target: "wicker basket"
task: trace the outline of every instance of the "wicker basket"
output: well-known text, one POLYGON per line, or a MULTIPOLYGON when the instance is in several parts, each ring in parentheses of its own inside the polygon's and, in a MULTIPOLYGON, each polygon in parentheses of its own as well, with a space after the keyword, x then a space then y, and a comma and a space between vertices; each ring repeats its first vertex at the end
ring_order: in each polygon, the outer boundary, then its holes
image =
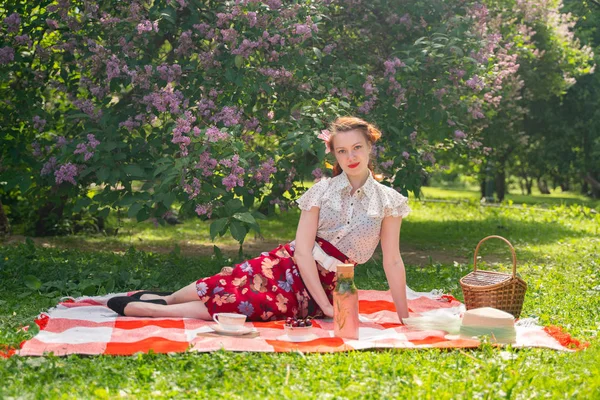
POLYGON ((460 279, 460 283, 463 291, 466 308, 471 309, 483 307, 491 307, 505 311, 518 318, 521 312, 526 291, 527 285, 521 278, 516 276, 516 256, 514 248, 508 240, 500 236, 493 235, 482 239, 477 246, 474 255, 474 271, 460 279), (510 248, 512 254, 513 268, 512 274, 508 274, 490 271, 477 270, 477 257, 480 246, 486 241, 492 238, 502 239, 510 248))

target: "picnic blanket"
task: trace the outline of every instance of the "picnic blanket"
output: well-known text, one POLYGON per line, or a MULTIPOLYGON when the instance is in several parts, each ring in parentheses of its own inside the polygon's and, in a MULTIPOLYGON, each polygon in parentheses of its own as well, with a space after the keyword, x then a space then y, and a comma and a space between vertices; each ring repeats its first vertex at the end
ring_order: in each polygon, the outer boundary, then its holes
MULTIPOLYGON (((282 321, 260 322, 247 322, 246 326, 256 328, 258 332, 254 335, 238 337, 219 335, 210 327, 215 322, 184 318, 136 318, 119 316, 105 306, 108 299, 116 294, 100 297, 87 297, 63 301, 58 306, 39 316, 36 321, 41 330, 31 339, 23 342, 16 354, 22 356, 40 356, 50 352, 60 356, 72 354, 96 354, 129 355, 141 352, 163 353, 193 351, 208 352, 223 349, 232 351, 277 352, 297 351, 306 352, 334 352, 382 348, 475 348, 481 344, 479 340, 472 338, 461 338, 442 330, 419 330, 400 324, 389 291, 359 290, 360 327, 358 340, 341 339, 333 336, 333 322, 329 320, 314 320, 314 339, 300 343, 287 340, 282 321)), ((537 326, 530 321, 525 324, 517 324, 517 338, 512 347, 541 347, 565 351, 572 351, 586 347, 559 328, 537 326)), ((466 308, 452 296, 434 292, 414 292, 408 288, 408 304, 411 317, 434 315, 460 315, 466 308)))

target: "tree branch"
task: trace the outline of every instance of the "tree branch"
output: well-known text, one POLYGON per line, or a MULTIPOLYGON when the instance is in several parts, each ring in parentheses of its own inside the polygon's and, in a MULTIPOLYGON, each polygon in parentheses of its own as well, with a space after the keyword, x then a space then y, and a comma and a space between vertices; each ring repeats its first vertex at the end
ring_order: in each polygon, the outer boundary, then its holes
POLYGON ((590 2, 599 7, 600 7, 600 2, 596 0, 589 0, 590 2))

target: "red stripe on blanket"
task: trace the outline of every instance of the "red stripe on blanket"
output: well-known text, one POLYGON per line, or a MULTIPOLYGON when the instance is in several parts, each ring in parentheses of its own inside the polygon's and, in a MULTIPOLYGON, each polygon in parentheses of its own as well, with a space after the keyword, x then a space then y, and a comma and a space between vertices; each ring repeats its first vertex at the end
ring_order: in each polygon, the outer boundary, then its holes
POLYGON ((140 352, 146 353, 151 350, 156 353, 185 352, 191 344, 184 342, 173 341, 162 338, 156 338, 152 337, 141 341, 130 343, 124 343, 114 342, 108 343, 104 354, 115 355, 131 355, 140 352))
POLYGON ((589 347, 589 342, 583 342, 583 343, 576 339, 572 338, 570 334, 566 333, 561 327, 552 325, 550 326, 544 327, 544 331, 554 338, 556 340, 563 346, 570 349, 577 350, 581 350, 589 347))
POLYGON ((371 314, 376 312, 385 310, 388 311, 396 312, 396 309, 394 303, 388 301, 380 300, 371 301, 367 300, 359 300, 359 313, 366 314, 371 314))
POLYGON ((133 319, 118 318, 114 324, 115 329, 122 329, 131 330, 141 328, 148 326, 154 326, 164 328, 185 329, 185 324, 183 319, 141 319, 137 318, 133 319))

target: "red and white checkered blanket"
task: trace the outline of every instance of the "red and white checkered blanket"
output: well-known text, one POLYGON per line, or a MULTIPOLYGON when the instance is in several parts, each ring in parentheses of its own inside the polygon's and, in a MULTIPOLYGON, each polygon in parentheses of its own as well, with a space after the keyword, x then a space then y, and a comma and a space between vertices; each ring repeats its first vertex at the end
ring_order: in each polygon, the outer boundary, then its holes
MULTIPOLYGON (((299 343, 288 340, 281 322, 248 322, 246 326, 258 329, 258 337, 234 337, 215 334, 211 328, 213 322, 181 318, 142 318, 120 317, 104 305, 110 296, 77 299, 64 302, 38 317, 39 333, 33 338, 24 342, 16 354, 23 356, 40 356, 51 351, 55 355, 82 354, 97 354, 130 355, 135 353, 152 351, 158 353, 193 351, 207 352, 222 349, 235 351, 272 352, 299 351, 306 352, 333 352, 379 348, 471 348, 480 346, 480 341, 471 338, 467 339, 449 335, 444 330, 419 330, 400 324, 389 292, 362 290, 358 292, 361 322, 358 341, 333 337, 333 322, 325 320, 316 320, 313 340, 299 343)), ((513 347, 539 347, 570 351, 585 347, 558 328, 534 326, 521 326, 517 325, 517 339, 513 347)), ((409 291, 409 309, 412 317, 442 312, 455 315, 464 311, 464 306, 452 296, 409 291)))

